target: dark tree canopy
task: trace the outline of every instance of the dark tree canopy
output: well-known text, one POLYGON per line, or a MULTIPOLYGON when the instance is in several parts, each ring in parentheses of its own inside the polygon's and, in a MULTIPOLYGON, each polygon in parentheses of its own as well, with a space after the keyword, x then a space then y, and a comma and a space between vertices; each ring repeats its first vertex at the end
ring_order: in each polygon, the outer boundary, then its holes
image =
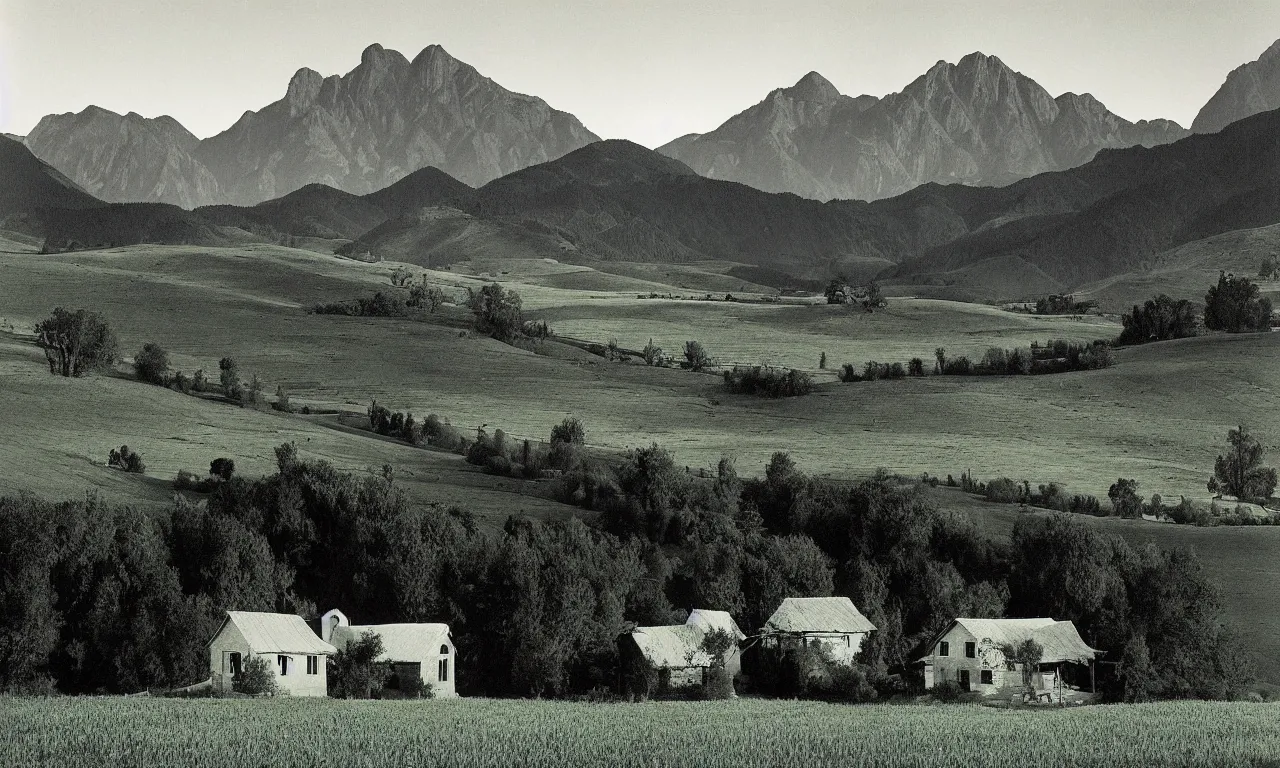
POLYGON ((685 342, 684 349, 684 355, 686 362, 686 367, 696 372, 702 371, 706 368, 711 365, 711 361, 706 351, 698 341, 694 340, 690 340, 685 342))
POLYGON ((115 363, 118 356, 118 343, 114 334, 100 315, 80 309, 73 312, 59 307, 45 320, 36 325, 35 330, 38 344, 45 352, 51 373, 69 377, 80 377, 92 371, 108 367, 115 363))
POLYGON ((472 291, 469 303, 475 318, 475 327, 480 332, 500 340, 510 340, 519 335, 523 326, 522 305, 520 296, 513 290, 505 289, 495 282, 482 287, 479 291, 472 291))
POLYGON ((167 384, 169 372, 169 359, 166 350, 154 343, 148 343, 135 355, 134 362, 135 373, 138 379, 145 382, 161 385, 167 384))
POLYGON ((1265 455, 1265 450, 1260 441, 1249 433, 1244 425, 1228 431, 1228 452, 1218 457, 1215 463, 1214 474, 1209 483, 1209 489, 1245 500, 1267 500, 1277 487, 1277 470, 1272 467, 1264 467, 1262 463, 1265 455))
POLYGON ((1220 273, 1218 284, 1210 288, 1206 296, 1204 323, 1207 328, 1234 333, 1270 330, 1273 305, 1269 298, 1261 296, 1259 288, 1247 278, 1220 273))
POLYGON ((1176 300, 1164 294, 1149 299, 1140 307, 1136 305, 1122 317, 1123 329, 1118 339, 1120 344, 1136 344, 1195 336, 1197 328, 1197 309, 1190 301, 1183 299, 1176 300))

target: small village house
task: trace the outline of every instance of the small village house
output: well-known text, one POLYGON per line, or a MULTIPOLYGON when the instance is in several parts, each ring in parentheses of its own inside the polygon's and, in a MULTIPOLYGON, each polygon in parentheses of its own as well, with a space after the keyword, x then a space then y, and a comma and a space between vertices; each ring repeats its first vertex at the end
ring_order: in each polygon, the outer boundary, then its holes
POLYGON ((212 686, 217 693, 233 691, 233 680, 251 657, 266 657, 275 673, 278 691, 282 694, 301 696, 327 696, 326 657, 336 653, 335 647, 318 637, 301 617, 296 615, 258 612, 228 611, 227 616, 208 643, 212 686))
POLYGON ((724 667, 732 679, 741 673, 741 652, 739 644, 746 637, 727 611, 696 609, 689 614, 685 624, 667 626, 637 627, 619 638, 619 651, 624 661, 640 659, 658 673, 658 692, 666 692, 699 686, 704 682, 706 672, 715 661, 703 649, 703 642, 709 632, 720 628, 734 641, 724 656, 724 667))
POLYGON ((373 631, 381 637, 384 651, 375 661, 389 664, 394 673, 388 685, 392 688, 410 688, 415 680, 431 686, 433 696, 437 698, 451 698, 456 696, 456 649, 451 638, 449 625, 440 623, 405 623, 370 625, 351 625, 347 617, 339 609, 332 609, 321 618, 321 637, 338 649, 344 649, 367 631, 373 631))
POLYGON ((1095 661, 1100 652, 1085 644, 1072 622, 1043 618, 994 619, 957 618, 933 640, 923 658, 925 689, 931 689, 946 681, 954 681, 963 691, 974 691, 987 696, 1006 696, 1021 695, 1024 687, 1022 664, 1009 661, 1001 649, 1007 646, 1016 647, 1028 639, 1033 640, 1043 648, 1042 656, 1031 676, 1031 688, 1040 695, 1060 701, 1064 691, 1095 690, 1095 661))
POLYGON ((847 597, 809 597, 805 598, 786 598, 761 629, 761 648, 770 651, 779 652, 802 647, 818 648, 826 651, 832 661, 851 665, 867 636, 876 628, 847 597))

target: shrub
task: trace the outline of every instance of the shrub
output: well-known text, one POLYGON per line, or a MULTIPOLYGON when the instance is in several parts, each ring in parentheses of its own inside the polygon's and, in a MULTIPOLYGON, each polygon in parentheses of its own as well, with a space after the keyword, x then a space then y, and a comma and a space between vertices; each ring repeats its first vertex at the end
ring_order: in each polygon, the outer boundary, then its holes
POLYGON ((224 395, 231 400, 240 401, 244 393, 240 378, 238 366, 235 360, 229 357, 224 357, 219 361, 220 382, 224 395))
POLYGON ((278 385, 276 395, 276 399, 272 406, 275 410, 287 413, 293 413, 293 408, 289 396, 287 392, 282 385, 278 385))
POLYGON ((924 362, 921 358, 915 357, 910 360, 908 366, 908 374, 913 377, 922 377, 925 375, 924 362))
POLYGON ((583 445, 585 441, 585 430, 581 421, 571 417, 563 420, 560 424, 553 427, 550 437, 550 441, 553 445, 557 443, 567 443, 575 445, 583 445))
POLYGON ((350 643, 331 658, 328 667, 328 680, 330 692, 334 697, 364 699, 371 698, 374 691, 381 688, 390 672, 375 661, 383 651, 383 640, 374 630, 366 630, 358 639, 350 643))
POLYGON ((1188 337, 1196 335, 1197 317, 1195 306, 1187 299, 1175 300, 1163 293, 1148 300, 1140 307, 1136 305, 1122 317, 1123 329, 1117 340, 1121 344, 1134 344, 1188 337))
POLYGON ((825 351, 820 353, 819 364, 818 366, 820 370, 825 370, 827 366, 827 355, 825 351))
POLYGON ((59 307, 46 319, 35 326, 36 344, 44 350, 51 373, 69 377, 79 377, 96 370, 109 367, 114 364, 118 356, 118 342, 113 332, 99 315, 81 310, 72 312, 59 307))
POLYGON ((167 384, 169 379, 169 359, 166 351, 158 345, 149 342, 135 355, 134 364, 135 374, 139 380, 149 383, 163 386, 167 384))
POLYGON ((314 305, 311 310, 313 313, 365 317, 409 317, 409 306, 404 299, 399 296, 379 290, 372 297, 362 298, 341 302, 314 305))
POLYGON ((858 374, 855 368, 852 364, 847 363, 842 366, 842 368, 838 375, 840 381, 844 383, 853 383, 863 381, 862 376, 858 374))
POLYGON ((497 282, 482 287, 479 291, 469 289, 468 304, 473 313, 476 330, 499 340, 508 341, 517 336, 523 327, 522 306, 521 298, 515 291, 502 288, 497 282))
POLYGON ((270 661, 264 656, 253 654, 246 659, 240 671, 233 679, 233 691, 244 694, 259 696, 264 695, 275 695, 278 691, 276 677, 270 661))
POLYGON ((726 388, 735 393, 775 398, 808 395, 813 389, 812 378, 805 372, 792 369, 779 369, 766 366, 736 366, 731 370, 724 371, 723 376, 726 388))
POLYGON ((702 345, 698 341, 690 340, 685 343, 684 348, 684 352, 685 362, 684 367, 696 372, 700 372, 711 365, 711 361, 702 345))
POLYGON ((218 481, 210 477, 200 478, 196 474, 186 470, 179 470, 171 486, 177 491, 190 491, 200 493, 208 493, 214 490, 218 485, 218 481))
POLYGON ((119 449, 112 449, 109 453, 108 466, 130 473, 144 473, 146 468, 141 456, 126 445, 122 445, 119 449))
POLYGON ((716 665, 706 669, 704 680, 701 693, 703 698, 709 700, 728 700, 735 696, 733 681, 732 677, 725 667, 716 665))
POLYGON ((662 349, 654 344, 653 340, 651 337, 642 351, 642 356, 647 366, 654 366, 659 364, 662 359, 662 349))
POLYGON ((230 481, 234 475, 235 469, 234 461, 226 457, 214 459, 210 465, 209 476, 223 482, 230 481))
POLYGON ((945 703, 951 703, 959 701, 964 692, 956 681, 951 680, 947 680, 935 685, 929 692, 935 700, 945 703))

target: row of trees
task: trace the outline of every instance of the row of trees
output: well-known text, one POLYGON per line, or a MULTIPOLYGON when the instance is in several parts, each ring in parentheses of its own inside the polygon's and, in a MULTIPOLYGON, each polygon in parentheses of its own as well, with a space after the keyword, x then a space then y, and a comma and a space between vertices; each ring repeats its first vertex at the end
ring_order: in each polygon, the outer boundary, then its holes
MULTIPOLYGON (((959 376, 1005 375, 1035 375, 1107 368, 1114 364, 1110 345, 1100 340, 1089 343, 1069 342, 1065 340, 1052 340, 1042 346, 1036 341, 1027 349, 990 347, 981 360, 974 362, 966 356, 948 357, 944 348, 936 348, 932 373, 936 375, 959 376)), ((838 375, 841 381, 846 383, 926 376, 925 362, 919 357, 911 359, 907 364, 870 361, 860 370, 851 364, 845 364, 838 375)))
MULTIPOLYGON (((463 693, 498 695, 565 695, 614 684, 619 674, 616 638, 630 626, 679 623, 687 606, 729 610, 743 627, 759 627, 784 596, 849 595, 880 629, 868 643, 859 680, 874 687, 955 616, 1048 615, 1076 621, 1090 644, 1125 660, 1127 673, 1115 696, 1228 696, 1248 678, 1233 639, 1223 630, 1216 596, 1190 553, 1135 549, 1063 517, 1021 519, 1010 544, 986 537, 966 515, 937 509, 913 484, 884 475, 851 487, 801 473, 784 453, 774 456, 761 479, 740 479, 726 460, 708 480, 691 476, 658 446, 633 451, 617 465, 582 458, 573 474, 596 487, 588 500, 603 512, 594 528, 578 520, 547 522, 511 518, 498 531, 483 531, 464 510, 409 503, 389 473, 350 476, 323 462, 301 460, 290 444, 278 448, 276 473, 254 481, 231 475, 199 505, 176 499, 167 517, 107 505, 95 499, 53 505, 27 497, 0 499, 0 689, 120 692, 185 684, 203 677, 207 660, 203 645, 226 609, 295 611, 309 617, 328 606, 359 606, 362 622, 447 621, 459 647, 463 693)), ((557 436, 572 443, 576 431, 571 424, 557 436)))
MULTIPOLYGON (((1210 287, 1205 297, 1203 313, 1189 300, 1172 298, 1164 294, 1157 295, 1140 306, 1136 305, 1122 317, 1123 329, 1116 342, 1122 344, 1135 344, 1196 336, 1201 324, 1207 329, 1234 333, 1268 331, 1273 325, 1273 306, 1269 298, 1261 295, 1260 288, 1246 277, 1221 272, 1217 284, 1210 287)), ((1269 264, 1264 261, 1262 278, 1267 279, 1269 264)))

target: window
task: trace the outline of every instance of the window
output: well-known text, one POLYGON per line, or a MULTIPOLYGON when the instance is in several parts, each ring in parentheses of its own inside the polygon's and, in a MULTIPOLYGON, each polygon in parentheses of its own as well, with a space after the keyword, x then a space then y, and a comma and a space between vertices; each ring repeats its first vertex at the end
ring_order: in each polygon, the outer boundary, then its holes
POLYGON ((993 671, 983 669, 980 673, 980 684, 989 685, 993 684, 993 671))
POLYGON ((939 648, 938 652, 939 656, 945 657, 949 656, 949 642, 945 641, 939 642, 939 648))
POLYGON ((447 682, 449 678, 449 662, 448 658, 439 659, 438 666, 438 678, 440 682, 447 682))
POLYGON ((310 655, 307 658, 307 675, 314 675, 318 674, 318 656, 310 655))
POLYGON ((965 642, 965 656, 968 658, 976 658, 976 642, 965 642))
POLYGON ((440 655, 445 656, 449 655, 449 645, 442 645, 440 649, 440 655))
POLYGON ((288 667, 289 657, 286 655, 278 655, 277 660, 280 670, 280 676, 288 676, 288 667))

